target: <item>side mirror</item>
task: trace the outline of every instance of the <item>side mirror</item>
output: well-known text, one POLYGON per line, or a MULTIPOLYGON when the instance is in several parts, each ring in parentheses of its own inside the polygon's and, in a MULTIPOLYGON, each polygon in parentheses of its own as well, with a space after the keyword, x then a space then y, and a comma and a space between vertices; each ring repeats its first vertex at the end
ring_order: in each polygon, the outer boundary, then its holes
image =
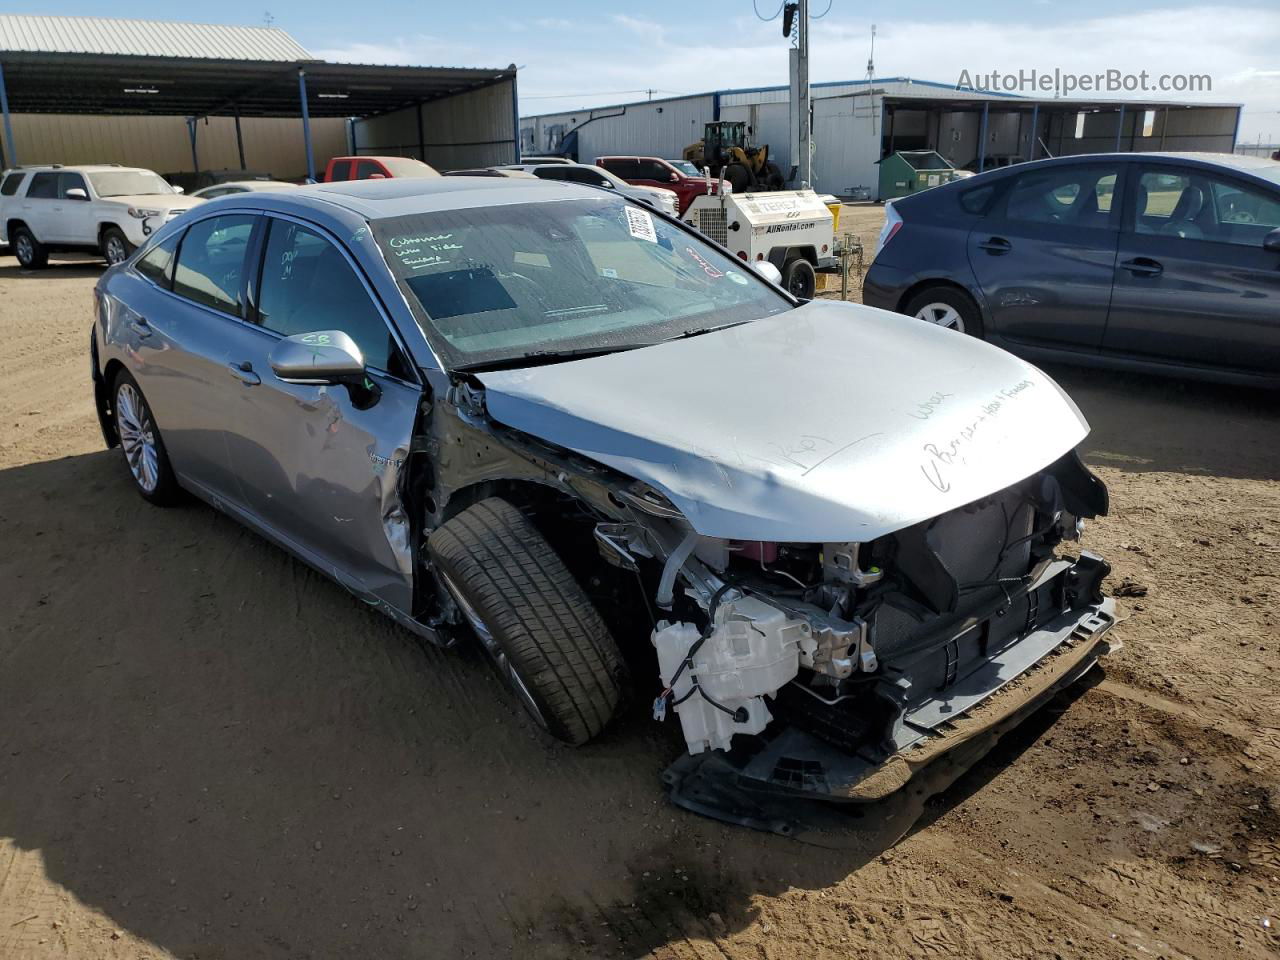
POLYGON ((1264 237, 1263 242, 1263 249, 1270 252, 1280 252, 1280 227, 1273 230, 1264 237))
POLYGON ((300 334, 284 338, 270 352, 269 363, 276 376, 284 382, 314 385, 341 383, 363 380, 365 373, 365 364, 361 351, 344 331, 330 330, 300 334))
POLYGON ((782 281, 782 276, 780 270, 771 262, 767 260, 757 260, 752 263, 753 267, 758 273, 772 284, 781 286, 782 281))
POLYGON ((369 175, 367 179, 374 180, 379 180, 387 178, 385 174, 375 172, 369 175))
POLYGON ((185 194, 185 188, 180 185, 171 185, 175 193, 180 194, 185 194))
POLYGON ((84 188, 70 188, 65 191, 64 197, 69 200, 87 201, 89 198, 84 188))
POLYGON ((668 181, 674 183, 679 182, 680 178, 679 174, 675 172, 671 172, 668 177, 668 181))

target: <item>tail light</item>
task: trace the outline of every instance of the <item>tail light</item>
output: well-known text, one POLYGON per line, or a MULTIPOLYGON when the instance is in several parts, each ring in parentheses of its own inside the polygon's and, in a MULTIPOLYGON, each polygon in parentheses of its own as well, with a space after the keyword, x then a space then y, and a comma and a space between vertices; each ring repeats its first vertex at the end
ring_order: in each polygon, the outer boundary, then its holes
POLYGON ((877 241, 873 260, 887 245, 899 231, 903 225, 903 220, 890 200, 885 205, 885 221, 877 241))

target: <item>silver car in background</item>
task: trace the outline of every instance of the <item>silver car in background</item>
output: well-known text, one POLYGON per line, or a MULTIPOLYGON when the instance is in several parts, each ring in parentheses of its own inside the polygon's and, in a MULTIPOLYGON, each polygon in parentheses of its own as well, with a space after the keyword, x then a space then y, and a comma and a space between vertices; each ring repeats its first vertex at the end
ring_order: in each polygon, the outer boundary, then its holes
POLYGON ((599 735, 632 693, 679 722, 688 753, 665 777, 677 803, 736 822, 781 829, 730 790, 863 802, 893 792, 921 765, 981 732, 1003 729, 1090 668, 1106 650, 1113 605, 1100 591, 1107 564, 1074 546, 1085 519, 1107 512, 1107 491, 1073 452, 1088 430, 1077 408, 1042 371, 988 344, 888 312, 832 301, 800 302, 684 224, 589 186, 506 178, 460 177, 340 183, 217 198, 163 229, 98 283, 90 348, 96 400, 106 443, 121 446, 132 482, 147 501, 167 505, 189 491, 277 543, 429 642, 478 641, 537 724, 575 745, 599 735))

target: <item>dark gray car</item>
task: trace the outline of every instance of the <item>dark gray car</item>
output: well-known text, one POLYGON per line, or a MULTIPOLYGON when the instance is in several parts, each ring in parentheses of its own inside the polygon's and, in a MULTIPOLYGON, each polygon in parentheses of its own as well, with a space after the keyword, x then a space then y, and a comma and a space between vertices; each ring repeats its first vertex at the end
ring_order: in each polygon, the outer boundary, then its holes
POLYGON ((879 250, 865 281, 864 302, 980 336, 1032 359, 1057 359, 1274 387, 1280 386, 1280 162, 1232 155, 1140 153, 1066 157, 1024 164, 930 190, 889 204, 879 250))
MULTIPOLYGON (((105 440, 121 447, 133 484, 149 502, 172 503, 185 490, 240 519, 431 643, 478 639, 534 720, 572 744, 598 736, 632 690, 679 720, 691 760, 770 790, 848 801, 883 797, 933 756, 1012 723, 1105 654, 1114 608, 1100 591, 1107 564, 1074 547, 1085 519, 1107 512, 1107 492, 1073 452, 1089 430, 1075 406, 1042 371, 993 346, 885 312, 829 300, 800 303, 685 225, 594 187, 522 179, 461 177, 337 183, 215 199, 169 227, 99 281, 90 359, 105 440)), ((669 775, 677 800, 712 810, 703 788, 680 792, 687 765, 669 775)), ((723 815, 775 828, 782 820, 738 812, 723 815)))

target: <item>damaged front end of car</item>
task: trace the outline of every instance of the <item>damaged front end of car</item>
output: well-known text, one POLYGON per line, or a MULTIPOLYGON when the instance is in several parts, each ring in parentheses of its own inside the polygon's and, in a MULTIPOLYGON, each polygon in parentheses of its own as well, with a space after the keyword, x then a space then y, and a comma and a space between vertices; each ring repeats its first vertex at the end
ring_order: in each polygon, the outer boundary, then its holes
POLYGON ((1092 553, 1067 553, 1086 519, 1107 512, 1106 490, 1072 452, 1037 474, 983 499, 869 542, 774 543, 701 537, 653 490, 625 495, 635 519, 595 527, 602 558, 636 571, 646 559, 663 565, 655 600, 662 616, 652 633, 663 688, 654 703, 655 720, 676 714, 691 755, 672 766, 666 778, 675 802, 712 815, 771 829, 777 818, 753 815, 752 790, 839 801, 876 801, 897 789, 944 744, 957 742, 957 721, 988 700, 1007 699, 992 721, 1025 707, 1031 694, 1049 689, 1035 676, 1042 671, 1055 690, 1078 677, 1107 649, 1103 638, 1114 622, 1113 604, 1100 591, 1109 566, 1092 553), (697 759, 715 753, 710 769, 697 759))

